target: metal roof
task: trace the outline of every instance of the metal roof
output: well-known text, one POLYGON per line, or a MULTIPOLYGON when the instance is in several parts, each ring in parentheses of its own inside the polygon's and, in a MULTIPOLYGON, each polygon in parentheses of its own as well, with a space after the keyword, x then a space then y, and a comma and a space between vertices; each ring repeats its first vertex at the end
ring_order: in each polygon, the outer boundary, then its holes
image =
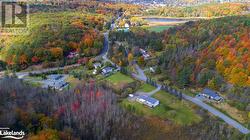
POLYGON ((52 74, 47 76, 48 78, 49 79, 54 80, 58 80, 62 78, 63 76, 59 74, 52 74))
POLYGON ((206 88, 207 89, 204 89, 202 93, 210 96, 214 98, 219 98, 221 97, 217 94, 218 93, 210 89, 206 88))
POLYGON ((160 102, 156 99, 145 95, 141 95, 137 97, 141 99, 142 99, 151 103, 152 104, 156 104, 154 103, 160 102))

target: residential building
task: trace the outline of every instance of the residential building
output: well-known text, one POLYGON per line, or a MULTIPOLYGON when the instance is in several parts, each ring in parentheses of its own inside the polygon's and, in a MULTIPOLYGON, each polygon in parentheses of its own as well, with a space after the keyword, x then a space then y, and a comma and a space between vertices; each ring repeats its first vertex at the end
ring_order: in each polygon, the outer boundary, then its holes
POLYGON ((77 57, 79 54, 76 52, 70 52, 68 56, 66 57, 70 59, 77 57))
POLYGON ((147 52, 146 50, 140 48, 140 52, 144 58, 145 60, 149 58, 150 56, 147 52))
POLYGON ((102 66, 101 63, 94 63, 93 65, 95 69, 100 68, 102 66))
POLYGON ((223 99, 217 92, 207 88, 205 88, 201 93, 201 95, 207 98, 212 100, 219 101, 223 100, 223 99))
POLYGON ((124 27, 127 28, 129 28, 130 27, 128 23, 125 23, 124 27))
POLYGON ((64 89, 67 85, 68 87, 68 83, 63 80, 65 80, 65 76, 58 74, 51 74, 53 75, 48 75, 47 78, 47 80, 44 80, 43 83, 43 87, 46 88, 53 88, 59 90, 63 90, 63 87, 64 89))
POLYGON ((47 79, 55 81, 56 80, 58 80, 62 78, 63 76, 59 74, 50 74, 52 75, 48 75, 47 78, 47 79))
POLYGON ((154 107, 158 106, 159 104, 159 100, 156 99, 145 95, 141 95, 137 97, 136 100, 138 102, 148 106, 149 107, 153 108, 154 107))
POLYGON ((112 71, 113 73, 113 68, 111 67, 104 67, 106 68, 102 69, 102 73, 103 75, 107 75, 111 73, 112 71))

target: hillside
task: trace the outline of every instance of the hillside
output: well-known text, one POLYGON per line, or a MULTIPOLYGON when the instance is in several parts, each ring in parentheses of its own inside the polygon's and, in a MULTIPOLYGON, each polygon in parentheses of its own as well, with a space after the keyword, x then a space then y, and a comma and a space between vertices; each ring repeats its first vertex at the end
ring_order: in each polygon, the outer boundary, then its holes
POLYGON ((63 12, 41 13, 37 13, 31 14, 30 34, 26 36, 4 36, 0 37, 2 41, 1 58, 2 60, 6 61, 8 65, 17 69, 21 67, 25 67, 29 65, 36 64, 42 62, 48 62, 52 61, 61 60, 71 52, 75 51, 86 56, 93 56, 97 55, 102 48, 103 36, 100 31, 104 30, 104 22, 110 19, 109 17, 98 14, 75 12, 63 12))
POLYGON ((173 80, 183 86, 194 84, 198 84, 202 86, 208 84, 217 86, 212 88, 219 88, 223 81, 227 81, 229 83, 241 86, 250 86, 249 81, 250 81, 249 60, 250 56, 249 47, 249 43, 250 17, 248 16, 231 17, 209 20, 204 20, 197 22, 190 22, 181 27, 172 28, 166 32, 165 31, 164 43, 167 47, 165 52, 160 59, 163 70, 166 70, 171 73, 176 73, 176 75, 171 74, 173 80))
POLYGON ((247 11, 248 11, 248 6, 247 4, 235 3, 214 3, 210 4, 205 4, 196 6, 180 7, 173 7, 167 6, 163 7, 151 8, 151 9, 146 11, 145 14, 146 15, 156 15, 160 16, 177 17, 213 17, 224 16, 235 15, 239 15, 247 11))
POLYGON ((156 67, 156 74, 150 74, 153 78, 165 84, 175 85, 181 88, 193 88, 197 89, 207 87, 222 92, 229 100, 229 104, 236 107, 240 110, 245 111, 249 111, 250 75, 249 66, 250 50, 249 46, 250 38, 249 34, 250 28, 250 15, 246 15, 244 16, 235 16, 219 18, 207 20, 201 20, 194 22, 189 22, 183 25, 169 28, 167 31, 158 33, 149 31, 141 28, 134 28, 129 32, 115 32, 111 33, 112 49, 109 53, 111 58, 119 58, 111 60, 123 66, 129 65, 129 60, 134 57, 142 67, 156 67), (147 49, 152 58, 148 60, 144 60, 140 53, 140 48, 147 49), (126 49, 129 51, 127 56, 126 49), (121 53, 115 53, 119 51, 121 53))

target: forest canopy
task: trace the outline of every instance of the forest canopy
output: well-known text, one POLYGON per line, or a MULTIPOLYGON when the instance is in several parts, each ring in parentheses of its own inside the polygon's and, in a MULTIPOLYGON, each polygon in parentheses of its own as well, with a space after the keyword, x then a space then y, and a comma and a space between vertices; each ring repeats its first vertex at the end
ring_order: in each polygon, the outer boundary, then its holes
POLYGON ((174 17, 213 17, 224 16, 239 15, 248 10, 248 6, 246 4, 234 3, 224 3, 220 4, 216 3, 217 4, 205 4, 196 6, 184 7, 159 7, 148 10, 143 14, 148 15, 156 15, 174 17))
POLYGON ((2 41, 1 58, 10 66, 16 65, 21 66, 25 66, 33 64, 36 64, 40 62, 60 60, 67 56, 70 52, 75 51, 86 56, 94 56, 98 54, 102 48, 103 44, 103 36, 101 32, 104 30, 105 22, 109 20, 109 17, 104 16, 100 14, 85 13, 77 12, 62 12, 48 13, 35 13, 31 14, 30 33, 28 36, 2 36, 0 37, 2 41))

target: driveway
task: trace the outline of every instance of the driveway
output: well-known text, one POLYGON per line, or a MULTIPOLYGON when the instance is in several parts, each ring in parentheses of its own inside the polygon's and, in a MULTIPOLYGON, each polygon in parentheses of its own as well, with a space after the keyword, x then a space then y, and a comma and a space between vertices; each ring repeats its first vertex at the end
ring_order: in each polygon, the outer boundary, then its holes
POLYGON ((183 98, 194 103, 204 109, 208 111, 218 117, 225 121, 225 122, 239 130, 241 133, 246 134, 250 133, 250 132, 247 128, 243 126, 239 123, 232 119, 216 109, 208 105, 200 100, 196 98, 191 97, 187 95, 183 94, 183 98))
MULTIPOLYGON (((232 126, 240 131, 241 133, 246 134, 250 133, 250 130, 249 130, 245 127, 239 123, 232 119, 216 109, 203 102, 197 98, 194 98, 185 94, 182 93, 182 95, 184 99, 189 101, 208 111, 214 115, 225 121, 225 122, 231 126, 232 126)), ((139 74, 133 74, 133 77, 137 79, 142 81, 146 81, 147 77, 145 75, 143 70, 137 65, 136 64, 136 69, 138 73, 139 74)), ((145 94, 152 95, 160 90, 161 85, 157 84, 158 86, 158 88, 151 92, 145 94)), ((136 94, 143 94, 143 92, 139 92, 136 94)))
POLYGON ((159 85, 156 89, 150 92, 144 92, 138 91, 134 94, 137 95, 144 95, 151 96, 161 90, 161 86, 159 85))
POLYGON ((147 78, 146 75, 145 75, 143 70, 136 64, 135 63, 135 67, 138 73, 138 74, 133 73, 132 76, 137 79, 141 81, 142 81, 146 82, 147 78))

